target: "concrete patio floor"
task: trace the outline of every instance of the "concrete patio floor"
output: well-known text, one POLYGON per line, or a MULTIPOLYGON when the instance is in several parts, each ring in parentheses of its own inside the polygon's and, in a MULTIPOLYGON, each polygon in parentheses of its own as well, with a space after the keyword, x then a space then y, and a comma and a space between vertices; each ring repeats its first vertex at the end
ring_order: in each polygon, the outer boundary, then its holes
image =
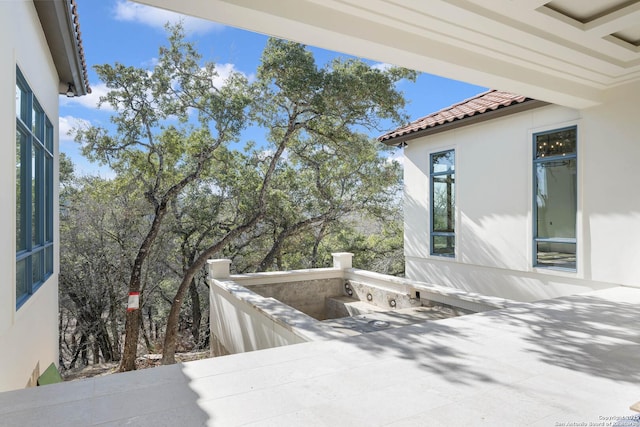
POLYGON ((241 426, 460 426, 479 425, 502 426, 640 426, 640 416, 628 408, 640 399, 640 289, 620 287, 542 302, 516 305, 510 308, 375 332, 338 340, 302 344, 36 388, 0 393, 0 426, 177 426, 241 426))

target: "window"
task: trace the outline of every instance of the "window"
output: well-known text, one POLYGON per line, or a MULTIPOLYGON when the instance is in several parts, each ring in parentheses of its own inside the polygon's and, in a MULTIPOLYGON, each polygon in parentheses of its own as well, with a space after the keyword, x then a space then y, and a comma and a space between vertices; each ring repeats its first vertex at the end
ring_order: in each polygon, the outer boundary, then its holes
POLYGON ((576 270, 576 227, 577 205, 577 127, 572 127, 534 135, 534 233, 534 267, 552 267, 572 270, 576 270))
POLYGON ((25 80, 19 69, 17 69, 16 90, 16 303, 19 308, 53 272, 53 127, 25 80))
POLYGON ((455 153, 454 149, 442 152, 430 154, 430 176, 431 224, 430 241, 431 255, 454 257, 455 253, 455 153))

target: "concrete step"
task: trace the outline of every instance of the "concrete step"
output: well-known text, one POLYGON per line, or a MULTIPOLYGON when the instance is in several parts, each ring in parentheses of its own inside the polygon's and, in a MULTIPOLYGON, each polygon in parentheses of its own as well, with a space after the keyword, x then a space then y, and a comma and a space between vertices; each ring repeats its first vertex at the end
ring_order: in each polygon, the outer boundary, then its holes
POLYGON ((338 297, 329 297, 326 301, 327 312, 326 319, 333 319, 345 317, 349 317, 366 314, 377 312, 383 312, 387 310, 349 296, 340 296, 338 297))

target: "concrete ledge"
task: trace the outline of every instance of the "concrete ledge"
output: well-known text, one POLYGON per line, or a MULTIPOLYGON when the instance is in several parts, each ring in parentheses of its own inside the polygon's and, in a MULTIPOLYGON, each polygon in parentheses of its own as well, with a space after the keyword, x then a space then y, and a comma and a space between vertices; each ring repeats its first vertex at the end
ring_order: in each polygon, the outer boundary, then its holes
MULTIPOLYGON (((306 269, 281 272, 271 272, 235 275, 217 279, 210 274, 212 319, 211 332, 219 340, 219 344, 232 353, 244 352, 312 341, 321 341, 345 337, 344 332, 320 321, 326 318, 327 298, 338 297, 350 292, 362 301, 367 301, 383 310, 393 310, 424 305, 440 304, 471 313, 483 312, 518 305, 514 301, 468 293, 464 291, 343 266, 339 268, 306 269), (318 297, 321 301, 310 303, 305 302, 306 295, 318 297)), ((211 262, 210 268, 219 265, 226 273, 229 263, 225 260, 211 262)))
POLYGON ((310 341, 319 341, 344 337, 337 331, 320 323, 315 319, 273 298, 266 298, 233 281, 210 280, 212 314, 217 313, 225 322, 224 328, 220 329, 220 322, 212 323, 212 332, 226 349, 232 353, 257 350, 310 341), (218 302, 215 298, 226 298, 227 303, 218 302))
POLYGON ((383 274, 357 269, 348 269, 345 274, 345 279, 350 280, 355 280, 375 285, 390 291, 403 293, 410 296, 415 296, 415 291, 419 291, 421 298, 477 312, 509 307, 520 304, 519 302, 503 298, 481 295, 435 284, 431 284, 383 274))
POLYGON ((287 283, 291 282, 313 280, 337 278, 344 278, 343 270, 335 268, 321 268, 317 269, 311 269, 295 270, 280 272, 267 272, 231 275, 229 279, 244 286, 249 286, 257 284, 287 283))

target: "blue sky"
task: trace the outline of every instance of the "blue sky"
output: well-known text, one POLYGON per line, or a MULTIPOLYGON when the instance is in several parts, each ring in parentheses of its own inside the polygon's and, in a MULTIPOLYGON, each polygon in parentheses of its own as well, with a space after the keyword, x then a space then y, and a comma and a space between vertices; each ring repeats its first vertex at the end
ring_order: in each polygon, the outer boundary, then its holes
MULTIPOLYGON (((119 62, 127 65, 150 68, 158 54, 158 47, 166 43, 164 25, 167 21, 176 22, 182 18, 189 39, 195 41, 198 49, 206 60, 215 62, 221 77, 232 70, 241 72, 250 77, 255 74, 267 36, 188 17, 184 17, 165 11, 122 0, 80 0, 78 6, 85 55, 89 71, 89 78, 93 93, 85 97, 73 98, 61 97, 60 114, 60 151, 70 156, 81 174, 98 173, 108 177, 108 170, 90 163, 79 154, 78 146, 67 134, 69 129, 83 123, 108 124, 111 112, 107 108, 98 109, 96 104, 100 96, 106 93, 106 89, 93 70, 94 65, 119 62)), ((427 74, 421 74, 415 83, 403 82, 400 87, 409 103, 406 111, 413 120, 482 92, 484 88, 427 74)), ((310 47, 318 63, 322 64, 342 54, 321 49, 310 47)), ((253 139, 259 143, 260 133, 248 130, 245 139, 253 139)), ((381 132, 373 132, 371 137, 376 137, 381 132)), ((397 156, 401 158, 402 152, 398 150, 397 156)))

